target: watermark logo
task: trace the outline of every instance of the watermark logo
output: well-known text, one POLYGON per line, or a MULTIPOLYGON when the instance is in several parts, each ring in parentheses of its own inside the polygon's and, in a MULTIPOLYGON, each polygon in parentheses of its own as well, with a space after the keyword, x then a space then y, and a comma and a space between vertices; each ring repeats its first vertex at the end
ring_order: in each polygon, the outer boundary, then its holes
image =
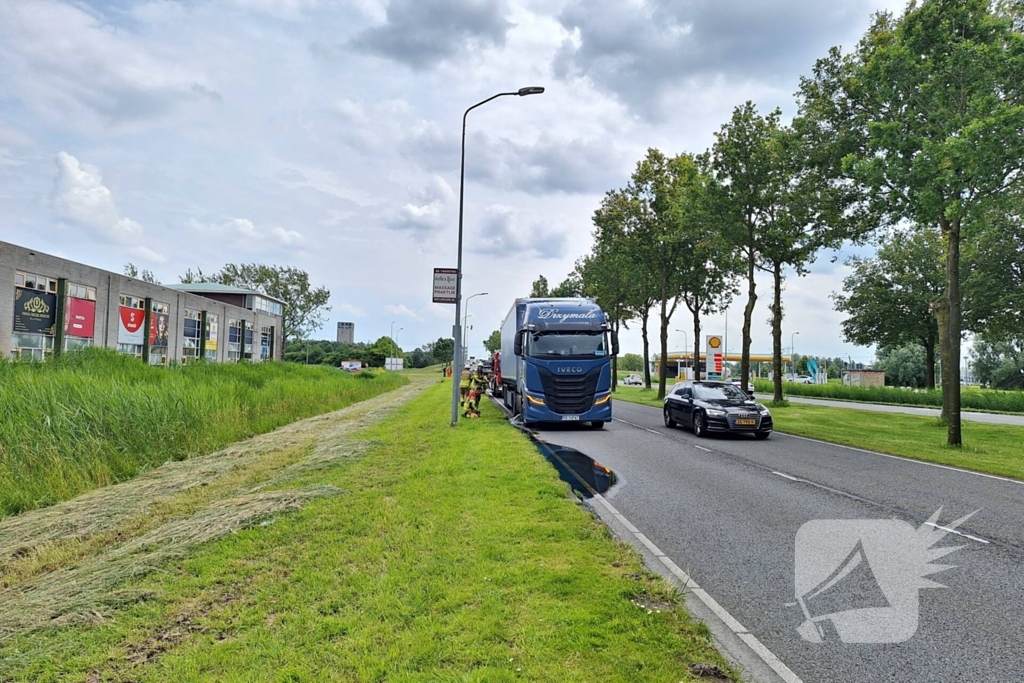
POLYGON ((914 636, 918 627, 920 588, 945 588, 925 577, 956 566, 932 563, 963 546, 934 547, 936 543, 976 513, 970 514, 946 526, 936 524, 942 508, 917 529, 906 522, 893 519, 814 520, 804 524, 797 533, 795 551, 795 595, 806 620, 796 629, 804 640, 815 643, 837 639, 844 643, 902 643, 914 636))

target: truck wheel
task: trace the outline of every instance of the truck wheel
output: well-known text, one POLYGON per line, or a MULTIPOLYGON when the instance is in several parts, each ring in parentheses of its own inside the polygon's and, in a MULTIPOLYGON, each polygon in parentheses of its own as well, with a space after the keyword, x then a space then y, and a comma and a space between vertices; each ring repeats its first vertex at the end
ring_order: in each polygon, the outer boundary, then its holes
POLYGON ((603 421, 591 421, 591 427, 596 430, 603 429, 605 422, 603 421))

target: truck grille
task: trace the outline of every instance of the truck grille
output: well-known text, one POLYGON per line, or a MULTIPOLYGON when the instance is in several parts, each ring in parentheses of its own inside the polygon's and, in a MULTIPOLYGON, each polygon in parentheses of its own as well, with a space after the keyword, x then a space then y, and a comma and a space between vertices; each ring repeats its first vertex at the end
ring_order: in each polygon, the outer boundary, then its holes
POLYGON ((595 391, 603 366, 599 366, 584 374, 576 375, 556 375, 542 368, 537 368, 540 376, 545 396, 546 405, 551 411, 560 414, 581 414, 590 410, 593 405, 595 391))

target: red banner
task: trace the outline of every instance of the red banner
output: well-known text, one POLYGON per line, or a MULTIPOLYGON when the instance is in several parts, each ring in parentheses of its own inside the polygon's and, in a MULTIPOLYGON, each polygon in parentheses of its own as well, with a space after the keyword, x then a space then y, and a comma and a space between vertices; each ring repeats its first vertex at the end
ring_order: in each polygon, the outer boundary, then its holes
POLYGON ((68 336, 91 339, 94 335, 96 302, 89 300, 70 297, 68 303, 65 328, 68 336))

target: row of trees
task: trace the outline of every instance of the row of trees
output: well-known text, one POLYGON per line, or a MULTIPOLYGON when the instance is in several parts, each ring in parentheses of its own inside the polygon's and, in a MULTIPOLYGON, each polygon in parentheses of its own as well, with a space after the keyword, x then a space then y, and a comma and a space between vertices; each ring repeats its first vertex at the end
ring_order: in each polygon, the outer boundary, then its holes
POLYGON ((296 340, 288 345, 284 354, 284 360, 297 363, 322 364, 339 367, 343 361, 359 360, 367 367, 384 367, 386 358, 400 354, 404 359, 406 367, 419 368, 452 362, 454 344, 452 338, 440 338, 436 341, 407 352, 400 350, 389 336, 383 336, 373 343, 360 343, 348 344, 324 340, 296 340))
MULTIPOLYGON (((700 318, 722 309, 743 291, 745 296, 742 342, 741 382, 746 383, 750 372, 751 323, 759 298, 755 276, 758 271, 772 274, 771 313, 776 401, 782 399, 781 335, 783 282, 787 274, 803 274, 820 250, 851 242, 883 241, 882 248, 898 253, 911 248, 929 251, 914 267, 930 273, 902 274, 930 292, 929 308, 912 331, 896 335, 904 342, 909 338, 940 353, 948 444, 961 445, 959 360, 962 331, 971 328, 992 341, 1024 337, 1020 249, 1022 234, 1019 206, 1024 175, 1024 47, 1022 3, 1016 0, 990 5, 987 0, 928 0, 910 4, 902 16, 879 12, 852 53, 831 49, 799 83, 797 116, 786 126, 778 110, 762 115, 751 102, 737 107, 706 153, 668 156, 654 148, 639 162, 626 187, 608 192, 594 215, 594 248, 555 291, 597 297, 616 329, 639 322, 646 360, 649 356, 649 325, 652 310, 656 311, 661 355, 666 356, 670 317, 682 303, 694 317, 694 353, 700 353, 700 318), (1014 248, 988 249, 994 242, 1014 248), (962 274, 965 258, 971 275, 962 274)), ((852 289, 836 303, 854 317, 867 305, 852 289)), ((665 395, 665 364, 657 381, 659 397, 665 395)))

